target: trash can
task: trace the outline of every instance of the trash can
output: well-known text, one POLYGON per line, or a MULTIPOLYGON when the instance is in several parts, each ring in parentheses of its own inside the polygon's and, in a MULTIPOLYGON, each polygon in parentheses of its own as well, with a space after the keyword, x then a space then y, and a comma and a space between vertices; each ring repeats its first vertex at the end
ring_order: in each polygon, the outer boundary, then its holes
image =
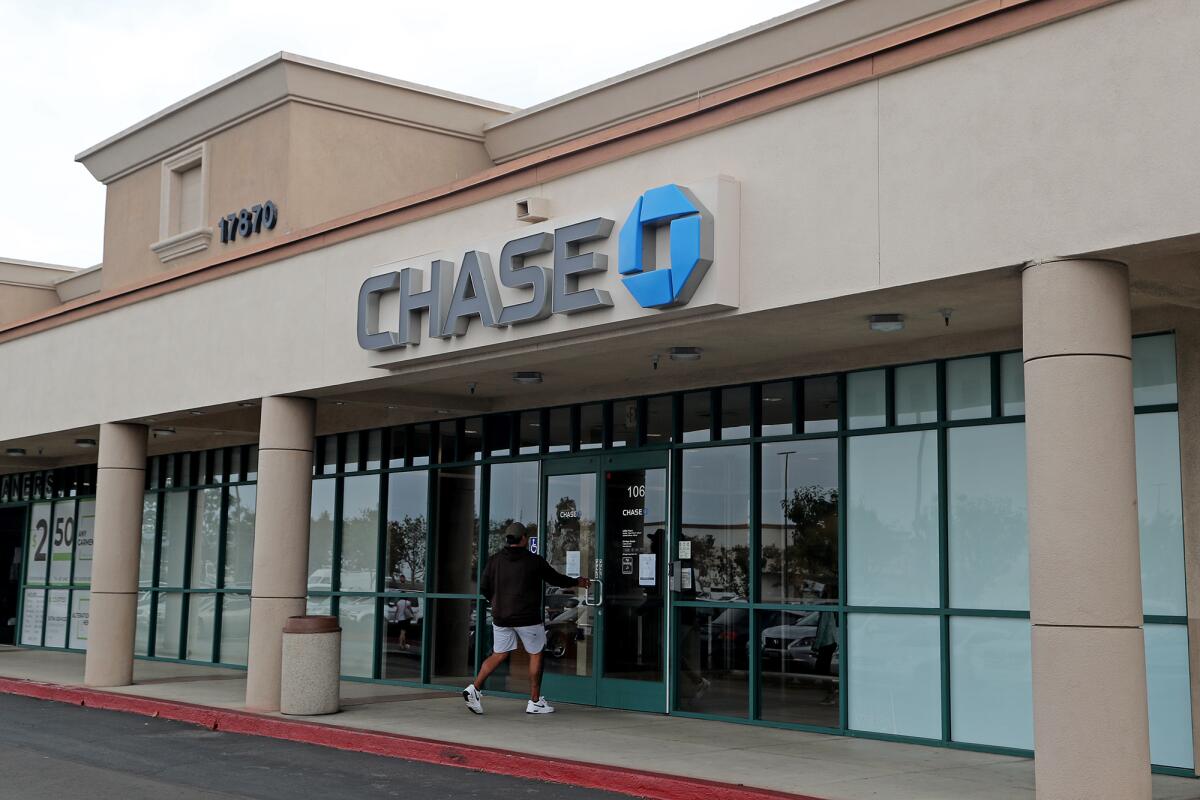
POLYGON ((336 616, 290 616, 283 629, 280 711, 286 715, 320 715, 339 712, 339 690, 341 630, 336 616))

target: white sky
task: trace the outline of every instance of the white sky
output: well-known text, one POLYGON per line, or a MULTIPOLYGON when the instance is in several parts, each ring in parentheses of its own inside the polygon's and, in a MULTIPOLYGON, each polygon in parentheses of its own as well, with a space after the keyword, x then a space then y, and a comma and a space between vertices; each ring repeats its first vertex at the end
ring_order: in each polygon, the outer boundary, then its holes
POLYGON ((0 249, 0 256, 86 267, 101 261, 104 191, 73 155, 181 99, 279 50, 283 50, 520 107, 529 106, 790 11, 815 0, 744 0, 733 2, 666 0, 612 0, 585 3, 574 0, 446 0, 439 2, 364 0, 316 3, 309 0, 222 0, 187 3, 169 0, 0 0, 0 249))

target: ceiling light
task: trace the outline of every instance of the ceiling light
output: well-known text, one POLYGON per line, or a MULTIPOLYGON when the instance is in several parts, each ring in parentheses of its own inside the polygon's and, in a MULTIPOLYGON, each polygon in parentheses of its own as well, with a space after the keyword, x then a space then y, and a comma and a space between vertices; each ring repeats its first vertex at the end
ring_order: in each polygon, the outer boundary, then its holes
POLYGON ((242 401, 237 403, 238 406, 244 408, 251 407, 255 407, 256 403, 252 401, 242 401))
POLYGON ((151 433, 155 436, 171 436, 176 434, 176 429, 173 427, 159 427, 152 429, 151 433))
POLYGON ((697 347, 673 347, 668 351, 669 357, 672 361, 695 361, 700 360, 703 351, 697 347))
POLYGON ((12 447, 6 449, 5 453, 7 456, 11 456, 18 457, 26 455, 26 450, 23 448, 12 447))
POLYGON ((199 410, 191 410, 190 409, 189 414, 195 416, 200 416, 204 414, 204 412, 199 410))
POLYGON ((344 401, 333 401, 333 405, 338 406, 342 406, 344 405, 344 401))
POLYGON ((88 449, 94 448, 98 445, 96 439, 92 438, 77 438, 74 443, 76 447, 88 449))
POLYGON ((894 332, 904 330, 904 316, 901 314, 873 314, 868 317, 870 330, 877 332, 894 332))
POLYGON ((513 373, 512 378, 513 381, 520 384, 539 384, 543 382, 543 373, 536 371, 519 371, 513 373))
POLYGON ((783 398, 779 397, 771 396, 763 396, 762 401, 765 403, 775 403, 782 402, 783 398))

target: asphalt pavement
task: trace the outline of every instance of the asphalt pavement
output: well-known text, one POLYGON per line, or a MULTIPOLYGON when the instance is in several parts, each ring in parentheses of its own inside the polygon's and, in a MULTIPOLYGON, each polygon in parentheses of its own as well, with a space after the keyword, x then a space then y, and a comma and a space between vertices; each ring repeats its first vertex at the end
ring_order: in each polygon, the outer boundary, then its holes
POLYGON ((455 800, 472 798, 538 800, 629 800, 623 795, 265 738, 212 731, 194 725, 0 694, 0 800, 55 800, 75 796, 98 800, 260 800, 404 798, 408 800, 455 800))

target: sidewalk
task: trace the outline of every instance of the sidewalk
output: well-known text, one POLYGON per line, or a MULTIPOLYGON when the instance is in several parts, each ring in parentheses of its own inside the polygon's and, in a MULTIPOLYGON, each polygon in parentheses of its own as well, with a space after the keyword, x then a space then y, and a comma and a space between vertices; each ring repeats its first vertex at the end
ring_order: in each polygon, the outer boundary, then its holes
MULTIPOLYGON (((558 714, 532 717, 523 713, 524 701, 485 696, 485 716, 469 715, 458 695, 379 684, 342 682, 343 713, 296 722, 280 715, 230 714, 219 723, 220 729, 279 736, 314 742, 495 771, 536 767, 542 777, 567 783, 615 775, 614 769, 676 776, 681 784, 697 779, 830 800, 1033 800, 1033 762, 1027 759, 972 752, 560 704, 558 714), (344 743, 356 736, 366 743, 362 748, 344 743)), ((193 705, 184 717, 207 725, 221 711, 240 712, 244 691, 244 672, 174 663, 137 661, 134 686, 97 692, 97 697, 127 698, 127 704, 149 714, 142 698, 193 705)), ((77 688, 82 685, 83 655, 0 647, 0 678, 77 688)), ((1200 780, 1155 775, 1154 800, 1200 800, 1200 780)), ((0 690, 29 693, 36 688, 0 680, 0 690)), ((94 705, 82 695, 54 688, 64 699, 94 705)))

